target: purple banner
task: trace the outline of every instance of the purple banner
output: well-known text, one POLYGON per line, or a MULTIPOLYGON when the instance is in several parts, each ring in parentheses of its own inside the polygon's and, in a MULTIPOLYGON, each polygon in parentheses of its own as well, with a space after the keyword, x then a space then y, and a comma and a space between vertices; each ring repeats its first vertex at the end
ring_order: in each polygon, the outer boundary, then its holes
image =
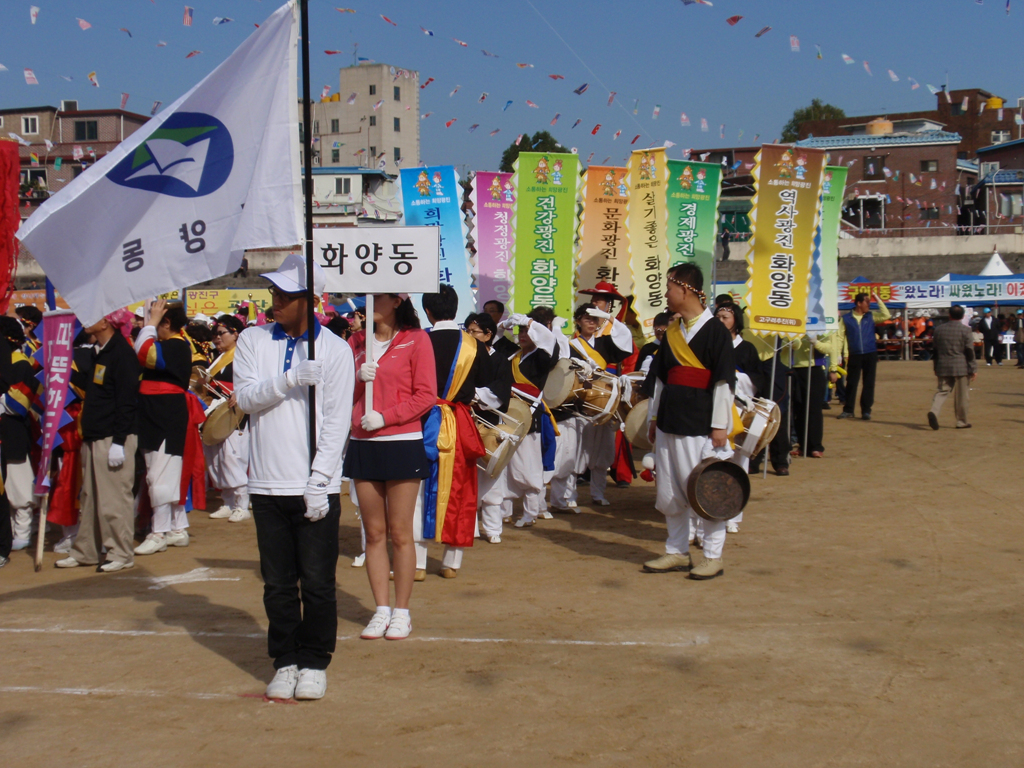
POLYGON ((61 441, 57 431, 69 420, 65 410, 72 369, 72 347, 74 336, 75 315, 67 309, 44 313, 43 324, 42 361, 45 374, 45 405, 42 423, 41 454, 34 492, 37 496, 48 493, 50 460, 53 450, 61 441))
POLYGON ((475 214, 475 227, 472 234, 475 241, 477 266, 478 305, 482 308, 484 303, 492 299, 508 304, 512 276, 509 265, 513 250, 512 212, 515 196, 511 173, 477 172, 474 181, 472 196, 475 214))

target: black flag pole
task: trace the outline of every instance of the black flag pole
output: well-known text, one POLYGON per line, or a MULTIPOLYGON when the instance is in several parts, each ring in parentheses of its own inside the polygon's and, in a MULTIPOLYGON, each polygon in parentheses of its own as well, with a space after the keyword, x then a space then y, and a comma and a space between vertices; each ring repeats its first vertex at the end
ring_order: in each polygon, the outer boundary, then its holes
MULTIPOLYGON (((313 183, 311 166, 312 156, 309 35, 308 8, 308 0, 299 0, 301 19, 302 82, 303 88, 303 141, 304 175, 303 183, 304 195, 305 251, 307 288, 307 357, 311 360, 315 360, 315 291, 313 275, 314 266, 312 209, 313 183)), ((309 413, 309 432, 310 462, 311 466, 316 453, 316 394, 314 386, 310 386, 308 391, 309 413)))

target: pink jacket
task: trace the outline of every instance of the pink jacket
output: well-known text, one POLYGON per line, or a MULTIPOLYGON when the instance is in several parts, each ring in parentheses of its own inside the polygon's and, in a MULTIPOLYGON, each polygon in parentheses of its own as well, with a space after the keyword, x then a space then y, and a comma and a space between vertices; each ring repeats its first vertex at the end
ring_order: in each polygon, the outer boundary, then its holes
MULTIPOLYGON (((437 386, 434 353, 428 334, 424 330, 412 329, 399 332, 393 340, 386 353, 377 361, 378 366, 373 388, 373 409, 381 413, 386 425, 378 431, 368 432, 361 427, 361 419, 366 411, 365 394, 365 383, 356 378, 351 433, 352 438, 357 439, 421 432, 421 418, 437 403, 437 386)), ((349 343, 353 352, 356 371, 366 362, 366 331, 360 331, 350 336, 349 343)))

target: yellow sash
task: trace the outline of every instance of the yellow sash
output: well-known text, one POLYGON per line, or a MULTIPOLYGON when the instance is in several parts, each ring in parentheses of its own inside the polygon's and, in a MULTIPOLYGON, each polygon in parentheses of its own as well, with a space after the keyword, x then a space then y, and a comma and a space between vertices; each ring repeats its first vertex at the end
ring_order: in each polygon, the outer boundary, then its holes
POLYGON ((227 352, 220 355, 213 363, 208 370, 208 372, 211 378, 232 363, 236 348, 233 347, 227 352))
POLYGON ((573 345, 576 350, 582 352, 603 371, 607 368, 608 364, 604 357, 588 342, 577 333, 572 338, 579 341, 580 345, 573 345))
POLYGON ((673 355, 678 362, 682 365, 704 370, 705 366, 700 361, 689 346, 681 330, 681 324, 677 322, 669 323, 665 336, 673 355))
MULTIPOLYGON (((448 504, 450 498, 457 440, 457 421, 451 406, 439 402, 442 417, 438 438, 438 484, 435 541, 440 542, 448 504)), ((477 347, 475 338, 462 331, 462 340, 454 366, 451 384, 443 399, 451 401, 466 382, 476 358, 477 347)))
MULTIPOLYGON (((519 364, 522 352, 520 351, 515 354, 512 359, 512 366, 514 382, 520 384, 524 384, 535 387, 536 385, 521 373, 519 364)), ((555 436, 560 436, 560 432, 556 421, 549 407, 542 399, 541 402, 546 414, 549 418, 553 427, 555 436)), ((538 396, 542 397, 543 391, 538 396)))

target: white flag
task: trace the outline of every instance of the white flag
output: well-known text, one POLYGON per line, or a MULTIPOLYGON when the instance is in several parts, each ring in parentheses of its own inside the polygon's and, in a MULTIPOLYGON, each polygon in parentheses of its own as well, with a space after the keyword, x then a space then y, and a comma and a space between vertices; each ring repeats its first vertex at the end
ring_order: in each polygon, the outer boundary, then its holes
POLYGON ((292 246, 302 241, 301 192, 298 157, 297 88, 297 13, 295 0, 288 0, 211 74, 46 202, 22 226, 17 235, 86 326, 128 303, 236 271, 246 248, 292 246))

